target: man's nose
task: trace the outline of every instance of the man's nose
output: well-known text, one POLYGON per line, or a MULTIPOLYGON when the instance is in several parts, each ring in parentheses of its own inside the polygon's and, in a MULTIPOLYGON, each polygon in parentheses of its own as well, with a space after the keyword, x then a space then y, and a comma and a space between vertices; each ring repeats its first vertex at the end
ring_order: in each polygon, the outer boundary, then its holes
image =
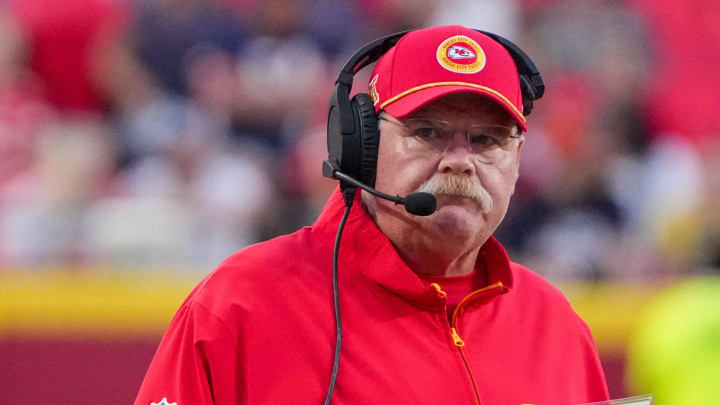
POLYGON ((456 174, 473 175, 475 172, 475 166, 473 162, 473 154, 467 139, 467 133, 463 131, 457 131, 448 144, 443 153, 438 169, 440 173, 449 174, 456 174))

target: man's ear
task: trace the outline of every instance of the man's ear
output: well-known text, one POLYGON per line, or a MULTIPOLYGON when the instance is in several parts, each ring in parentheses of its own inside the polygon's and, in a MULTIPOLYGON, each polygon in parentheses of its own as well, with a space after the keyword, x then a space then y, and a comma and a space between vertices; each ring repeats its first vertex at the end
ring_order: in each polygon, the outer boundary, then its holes
POLYGON ((517 158, 519 161, 522 151, 523 147, 525 143, 526 139, 524 134, 522 134, 519 136, 518 143, 518 151, 517 158))
POLYGON ((525 143, 525 136, 521 134, 518 140, 518 148, 516 157, 517 161, 517 170, 515 174, 515 180, 512 185, 512 189, 510 195, 514 195, 517 181, 519 176, 520 157, 521 157, 523 147, 525 143))

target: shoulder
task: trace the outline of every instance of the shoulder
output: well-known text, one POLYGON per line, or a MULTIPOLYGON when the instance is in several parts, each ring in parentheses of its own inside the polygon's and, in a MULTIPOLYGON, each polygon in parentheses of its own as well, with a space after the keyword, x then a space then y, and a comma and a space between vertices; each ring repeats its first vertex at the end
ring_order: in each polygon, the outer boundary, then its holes
POLYGON ((233 319, 238 317, 239 312, 251 312, 261 306, 276 302, 294 294, 310 285, 319 283, 331 274, 331 251, 325 246, 325 242, 314 235, 311 228, 307 227, 292 234, 282 236, 244 248, 229 257, 195 287, 182 306, 200 305, 220 319, 233 319))
POLYGON ((573 308, 563 292, 541 276, 528 268, 511 261, 511 266, 513 277, 513 294, 515 299, 529 312, 555 325, 560 324, 577 329, 583 333, 587 332, 587 326, 573 308))
POLYGON ((290 269, 301 265, 314 255, 322 243, 313 233, 311 227, 305 227, 292 234, 280 236, 266 241, 249 246, 235 253, 222 262, 214 272, 207 279, 208 284, 220 283, 240 278, 247 280, 258 278, 265 280, 284 276, 290 269))
POLYGON ((565 304, 570 306, 563 292, 547 280, 538 274, 524 266, 511 261, 511 269, 513 277, 513 290, 527 297, 532 297, 536 299, 548 300, 554 303, 561 304, 565 304))

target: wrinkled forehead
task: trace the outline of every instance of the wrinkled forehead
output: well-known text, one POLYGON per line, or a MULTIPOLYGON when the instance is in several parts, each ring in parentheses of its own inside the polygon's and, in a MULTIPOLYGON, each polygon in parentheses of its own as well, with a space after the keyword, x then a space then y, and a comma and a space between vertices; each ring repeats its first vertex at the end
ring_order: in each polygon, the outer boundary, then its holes
POLYGON ((515 121, 511 115, 494 101, 486 97, 480 95, 468 93, 456 93, 435 100, 422 107, 413 113, 409 114, 407 118, 428 118, 441 119, 446 121, 463 120, 468 120, 480 123, 491 123, 506 126, 510 126, 514 125, 515 121))

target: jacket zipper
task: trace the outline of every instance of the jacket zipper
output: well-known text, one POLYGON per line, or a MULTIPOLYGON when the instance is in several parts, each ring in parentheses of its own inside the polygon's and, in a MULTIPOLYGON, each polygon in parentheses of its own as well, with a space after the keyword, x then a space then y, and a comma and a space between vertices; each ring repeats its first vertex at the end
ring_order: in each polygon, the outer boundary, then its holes
MULTIPOLYGON (((460 337, 457 328, 456 322, 459 311, 471 298, 488 291, 493 289, 498 288, 503 286, 502 282, 497 282, 477 290, 469 294, 462 299, 458 304, 453 312, 451 319, 451 330, 453 335, 453 339, 456 346, 461 347, 465 345, 464 341, 460 337)), ((436 289, 440 287, 439 284, 436 289)))
MULTIPOLYGON (((474 391, 476 401, 478 405, 481 405, 481 402, 477 385, 466 356, 463 349, 465 343, 458 333, 456 321, 460 308, 471 298, 477 295, 502 286, 502 282, 497 282, 475 291, 465 297, 459 302, 452 315, 450 325, 451 336, 456 347, 457 347, 466 369, 474 391)), ((432 285, 436 290, 440 296, 445 297, 447 296, 446 292, 442 290, 441 286, 436 283, 432 283, 432 285)))

